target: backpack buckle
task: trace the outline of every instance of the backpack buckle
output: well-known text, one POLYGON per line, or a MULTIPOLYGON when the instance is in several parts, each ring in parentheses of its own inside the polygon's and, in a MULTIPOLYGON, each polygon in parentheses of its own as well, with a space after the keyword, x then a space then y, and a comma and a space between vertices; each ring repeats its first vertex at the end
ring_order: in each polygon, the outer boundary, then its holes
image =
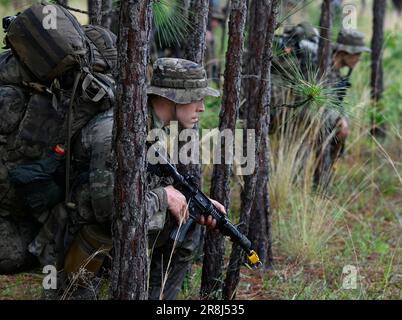
POLYGON ((98 102, 107 95, 110 99, 114 99, 114 95, 112 89, 110 88, 100 80, 92 74, 91 73, 87 73, 82 83, 82 93, 85 99, 87 99, 93 102, 98 102))

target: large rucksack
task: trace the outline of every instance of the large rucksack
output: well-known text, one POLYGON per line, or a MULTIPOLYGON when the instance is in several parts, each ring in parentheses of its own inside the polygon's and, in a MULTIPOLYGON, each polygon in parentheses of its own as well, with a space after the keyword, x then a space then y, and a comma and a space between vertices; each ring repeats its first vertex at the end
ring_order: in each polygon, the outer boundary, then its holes
POLYGON ((318 62, 318 42, 319 36, 317 31, 309 22, 303 22, 293 26, 286 27, 282 35, 275 35, 274 40, 274 51, 273 68, 272 72, 288 78, 293 78, 299 69, 306 79, 313 74, 318 62))
MULTIPOLYGON (((33 5, 12 19, 7 28, 5 42, 12 50, 15 57, 5 61, 11 70, 17 60, 20 65, 18 70, 22 70, 24 78, 19 73, 15 78, 23 80, 23 84, 35 87, 51 87, 56 79, 64 78, 67 73, 77 73, 76 82, 81 81, 82 95, 96 103, 106 96, 113 100, 115 85, 113 79, 101 75, 104 74, 112 75, 117 63, 116 37, 111 31, 99 26, 81 26, 75 17, 64 7, 55 4, 39 3, 33 5)), ((9 77, 4 62, 2 68, 4 76, 0 77, 0 81, 8 83, 1 78, 9 77)), ((71 88, 76 87, 71 83, 71 88)))
MULTIPOLYGON (((7 31, 6 42, 12 50, 0 55, 0 84, 14 84, 24 88, 28 99, 23 113, 20 113, 17 129, 13 131, 12 138, 16 151, 15 161, 9 163, 15 163, 23 170, 11 173, 12 178, 18 183, 36 178, 33 173, 30 178, 30 171, 39 172, 40 178, 48 173, 37 171, 57 144, 64 144, 67 150, 71 149, 71 139, 79 133, 82 127, 97 114, 108 109, 113 105, 115 84, 111 75, 117 63, 116 35, 101 27, 87 26, 81 27, 76 19, 65 9, 56 5, 51 5, 57 9, 57 30, 45 29, 42 24, 37 24, 43 16, 45 4, 35 4, 16 17, 11 23, 7 31), (43 57, 49 57, 49 61, 43 57)), ((6 107, 0 103, 0 113, 8 112, 6 107)), ((9 140, 10 134, 3 130, 0 134, 9 140)), ((5 90, 3 86, 0 92, 5 90)), ((65 166, 69 168, 69 163, 65 166)))
POLYGON ((42 3, 38 3, 33 5, 18 15, 11 23, 8 29, 5 40, 7 45, 12 49, 23 65, 27 67, 38 80, 46 83, 51 81, 65 72, 65 71, 78 66, 83 66, 89 63, 86 59, 89 48, 86 36, 76 18, 67 10, 61 6, 42 3))
POLYGON ((82 27, 75 17, 66 9, 59 5, 42 3, 33 5, 18 15, 9 25, 5 39, 6 45, 11 48, 13 52, 20 62, 38 81, 46 84, 71 69, 83 70, 87 72, 112 73, 117 64, 116 36, 110 31, 100 26, 87 25, 82 27), (52 14, 56 18, 53 26, 44 22, 50 19, 52 14))
POLYGON ((12 53, 10 50, 0 53, 0 83, 5 84, 27 85, 35 80, 28 71, 22 67, 21 63, 18 60, 12 53))
POLYGON ((117 65, 117 47, 116 45, 117 39, 116 35, 109 30, 100 26, 86 25, 82 27, 86 35, 89 40, 93 55, 92 59, 92 68, 94 72, 105 73, 113 73, 117 65))

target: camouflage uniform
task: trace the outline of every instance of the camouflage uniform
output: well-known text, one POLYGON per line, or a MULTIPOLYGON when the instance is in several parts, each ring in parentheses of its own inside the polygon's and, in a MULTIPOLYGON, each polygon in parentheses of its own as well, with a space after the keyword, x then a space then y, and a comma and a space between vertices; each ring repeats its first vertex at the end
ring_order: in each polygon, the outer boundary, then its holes
MULTIPOLYGON (((340 69, 332 68, 331 72, 329 73, 327 82, 329 86, 335 89, 339 103, 339 110, 327 109, 325 113, 325 118, 326 128, 333 130, 336 126, 337 122, 342 118, 342 102, 347 90, 351 85, 349 79, 352 69, 347 76, 342 76, 340 69)), ((361 53, 370 51, 370 48, 365 47, 364 40, 364 34, 352 29, 344 29, 339 32, 337 41, 334 47, 334 55, 338 52, 342 51, 351 54, 361 53)))
POLYGON ((220 4, 219 1, 210 1, 210 6, 208 18, 206 40, 206 47, 205 58, 208 78, 212 79, 213 81, 219 85, 220 78, 219 73, 219 58, 216 51, 217 47, 216 30, 218 26, 222 29, 226 21, 225 8, 226 4, 220 4))
MULTIPOLYGON (((84 128, 74 148, 74 161, 77 168, 87 168, 90 178, 73 191, 73 198, 77 206, 77 223, 82 224, 96 223, 105 225, 110 229, 111 216, 113 201, 113 174, 111 150, 113 119, 113 111, 107 111, 91 120, 84 128)), ((149 243, 151 251, 151 261, 149 299, 159 299, 162 280, 161 275, 166 272, 173 243, 170 237, 170 233, 177 221, 167 211, 168 206, 167 195, 164 187, 172 184, 171 178, 162 178, 147 171, 148 191, 146 198, 146 210, 149 216, 149 243)), ((169 58, 157 59, 154 65, 151 84, 148 88, 148 94, 161 96, 180 104, 185 104, 202 99, 207 95, 218 96, 219 92, 208 87, 204 68, 188 60, 169 58)), ((163 296, 164 299, 173 299, 177 296, 186 273, 190 268, 194 252, 198 245, 200 226, 196 224, 188 233, 184 242, 176 248, 171 261, 169 273, 163 296)), ((164 126, 149 106, 149 129, 161 128, 169 135, 169 128, 164 126)))
MULTIPOLYGON (((207 75, 203 67, 191 61, 180 59, 158 59, 154 65, 154 70, 150 85, 148 88, 148 94, 156 95, 164 97, 178 104, 186 104, 200 100, 207 96, 219 97, 218 91, 208 87, 207 75)), ((193 258, 199 243, 201 229, 200 225, 194 224, 187 234, 183 243, 176 248, 173 254, 167 281, 162 295, 164 299, 175 299, 181 288, 182 283, 186 274, 190 269, 193 258)), ((161 288, 162 276, 166 271, 173 244, 169 236, 172 229, 176 224, 175 220, 168 213, 163 230, 159 234, 154 233, 150 238, 150 245, 153 245, 151 268, 149 297, 152 299, 159 299, 161 288)), ((152 114, 154 127, 160 127, 162 124, 157 119, 155 113, 152 114)))
MULTIPOLYGON (((347 90, 351 85, 349 78, 352 72, 350 68, 347 76, 343 77, 340 70, 333 67, 327 78, 327 85, 335 90, 336 98, 335 104, 337 108, 325 108, 323 114, 321 133, 318 143, 319 148, 316 152, 320 159, 315 174, 315 182, 326 188, 331 180, 334 164, 343 152, 345 145, 345 141, 338 139, 338 124, 342 119, 346 121, 345 113, 343 107, 343 100, 346 94, 347 90), (322 141, 329 141, 324 146, 322 141)), ((334 47, 334 64, 337 52, 345 52, 348 54, 360 54, 371 50, 364 45, 364 34, 352 29, 344 29, 339 32, 337 41, 334 47)))

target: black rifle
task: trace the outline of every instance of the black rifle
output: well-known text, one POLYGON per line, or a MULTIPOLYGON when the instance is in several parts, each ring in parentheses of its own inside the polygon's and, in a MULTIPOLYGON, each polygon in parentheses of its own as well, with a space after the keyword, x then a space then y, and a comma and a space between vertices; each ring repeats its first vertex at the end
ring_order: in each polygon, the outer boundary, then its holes
POLYGON ((353 71, 352 67, 351 69, 350 67, 349 70, 346 76, 340 78, 340 79, 335 85, 336 94, 339 102, 341 102, 343 101, 345 96, 346 96, 347 91, 351 86, 350 78, 353 71))
POLYGON ((218 210, 209 199, 198 187, 191 176, 182 176, 171 163, 154 148, 155 152, 155 156, 162 160, 163 164, 155 164, 157 165, 148 164, 148 170, 160 176, 168 176, 173 178, 174 182, 174 187, 180 191, 185 197, 187 201, 190 218, 185 224, 176 227, 170 234, 170 238, 178 243, 183 242, 185 236, 192 224, 196 222, 197 218, 202 214, 206 219, 210 214, 217 222, 217 228, 224 236, 229 236, 232 241, 240 245, 247 255, 249 263, 253 266, 259 266, 261 263, 257 254, 252 248, 251 242, 245 235, 241 233, 235 225, 228 219, 227 215, 218 210))

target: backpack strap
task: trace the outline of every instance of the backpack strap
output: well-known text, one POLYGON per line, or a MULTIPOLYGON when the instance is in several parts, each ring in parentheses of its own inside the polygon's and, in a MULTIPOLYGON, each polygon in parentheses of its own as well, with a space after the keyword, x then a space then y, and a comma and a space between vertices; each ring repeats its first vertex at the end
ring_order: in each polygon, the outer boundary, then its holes
POLYGON ((66 167, 66 178, 65 185, 66 189, 65 192, 65 203, 68 208, 73 209, 75 206, 75 204, 71 202, 71 195, 69 191, 70 185, 71 158, 71 148, 72 128, 73 116, 72 118, 74 100, 75 100, 78 84, 80 80, 82 75, 82 71, 79 71, 75 77, 72 93, 70 100, 69 107, 67 114, 67 134, 66 167))

